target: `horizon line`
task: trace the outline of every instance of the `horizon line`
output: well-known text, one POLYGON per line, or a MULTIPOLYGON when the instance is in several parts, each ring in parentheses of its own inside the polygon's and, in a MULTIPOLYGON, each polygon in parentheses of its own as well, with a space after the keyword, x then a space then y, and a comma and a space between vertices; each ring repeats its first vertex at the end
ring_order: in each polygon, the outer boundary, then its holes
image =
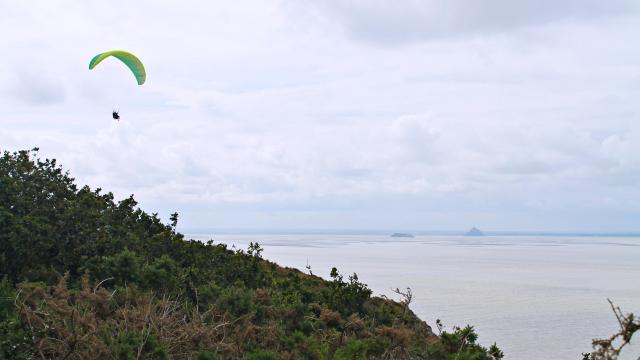
MULTIPOLYGON (((259 235, 263 234, 266 235, 390 235, 394 233, 401 233, 415 235, 461 236, 467 234, 469 230, 464 231, 458 230, 410 230, 368 229, 317 229, 311 228, 307 229, 285 228, 275 229, 253 228, 199 228, 195 227, 182 229, 178 226, 178 232, 187 235, 212 235, 216 234, 259 235)), ((531 230, 527 231, 509 230, 480 230, 484 236, 570 236, 593 237, 640 237, 640 231, 539 231, 531 230)))

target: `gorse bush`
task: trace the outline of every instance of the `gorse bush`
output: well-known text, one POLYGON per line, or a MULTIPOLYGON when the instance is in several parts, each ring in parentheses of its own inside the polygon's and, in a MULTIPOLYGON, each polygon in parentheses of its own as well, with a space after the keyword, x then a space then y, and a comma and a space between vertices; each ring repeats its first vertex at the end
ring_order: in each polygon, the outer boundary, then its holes
POLYGON ((426 359, 499 359, 503 354, 478 345, 472 327, 437 336, 403 304, 372 296, 372 291, 353 274, 346 279, 334 268, 329 275, 330 281, 292 269, 283 268, 263 259, 260 244, 252 243, 247 250, 232 251, 224 245, 186 240, 175 230, 179 215, 171 214, 169 224, 164 224, 157 214, 149 214, 138 208, 133 196, 117 202, 111 193, 78 185, 54 160, 37 160, 37 150, 4 153, 0 159, 0 328, 0 358, 13 359, 49 358, 78 359, 98 358, 137 359, 426 359))

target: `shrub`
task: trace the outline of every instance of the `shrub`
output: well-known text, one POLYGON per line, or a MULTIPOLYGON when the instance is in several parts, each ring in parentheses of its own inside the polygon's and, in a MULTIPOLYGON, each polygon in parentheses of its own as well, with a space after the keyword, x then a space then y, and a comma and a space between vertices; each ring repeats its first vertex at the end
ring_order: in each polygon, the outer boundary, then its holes
POLYGON ((180 273, 176 261, 167 255, 165 254, 160 257, 155 259, 149 264, 144 265, 142 269, 141 276, 145 285, 151 289, 163 292, 169 292, 177 290, 178 286, 180 283, 180 273))
POLYGON ((336 360, 367 360, 368 345, 366 341, 360 340, 351 340, 346 344, 338 349, 335 353, 333 359, 336 360))
POLYGON ((255 351, 245 354, 244 357, 245 360, 277 360, 277 356, 274 352, 265 350, 255 350, 255 351))

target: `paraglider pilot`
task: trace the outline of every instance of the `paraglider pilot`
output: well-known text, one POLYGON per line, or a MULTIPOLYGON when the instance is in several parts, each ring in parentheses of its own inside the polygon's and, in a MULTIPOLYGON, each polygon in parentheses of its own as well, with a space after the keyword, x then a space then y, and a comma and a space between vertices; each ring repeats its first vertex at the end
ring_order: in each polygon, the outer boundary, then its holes
POLYGON ((119 114, 118 111, 114 110, 113 109, 112 116, 114 120, 118 120, 119 122, 120 116, 119 114))

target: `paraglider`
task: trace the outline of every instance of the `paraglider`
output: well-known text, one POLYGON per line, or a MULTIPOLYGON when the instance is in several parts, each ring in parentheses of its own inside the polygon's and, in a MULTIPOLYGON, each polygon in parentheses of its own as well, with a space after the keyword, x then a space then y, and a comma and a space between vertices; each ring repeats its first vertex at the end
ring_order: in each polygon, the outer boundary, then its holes
POLYGON ((140 60, 134 55, 128 52, 120 50, 111 50, 94 56, 90 62, 89 67, 90 70, 97 66, 101 62, 105 59, 111 56, 115 57, 124 63, 131 71, 135 77, 138 85, 144 84, 146 80, 146 72, 144 66, 140 60))
MULTIPOLYGON (((146 72, 143 64, 136 56, 128 52, 120 50, 113 50, 98 54, 92 58, 89 64, 89 69, 92 70, 105 59, 112 56, 120 60, 128 67, 135 77, 138 85, 144 84, 146 80, 146 72)), ((112 115, 113 119, 119 121, 120 118, 119 111, 113 110, 112 115)))

